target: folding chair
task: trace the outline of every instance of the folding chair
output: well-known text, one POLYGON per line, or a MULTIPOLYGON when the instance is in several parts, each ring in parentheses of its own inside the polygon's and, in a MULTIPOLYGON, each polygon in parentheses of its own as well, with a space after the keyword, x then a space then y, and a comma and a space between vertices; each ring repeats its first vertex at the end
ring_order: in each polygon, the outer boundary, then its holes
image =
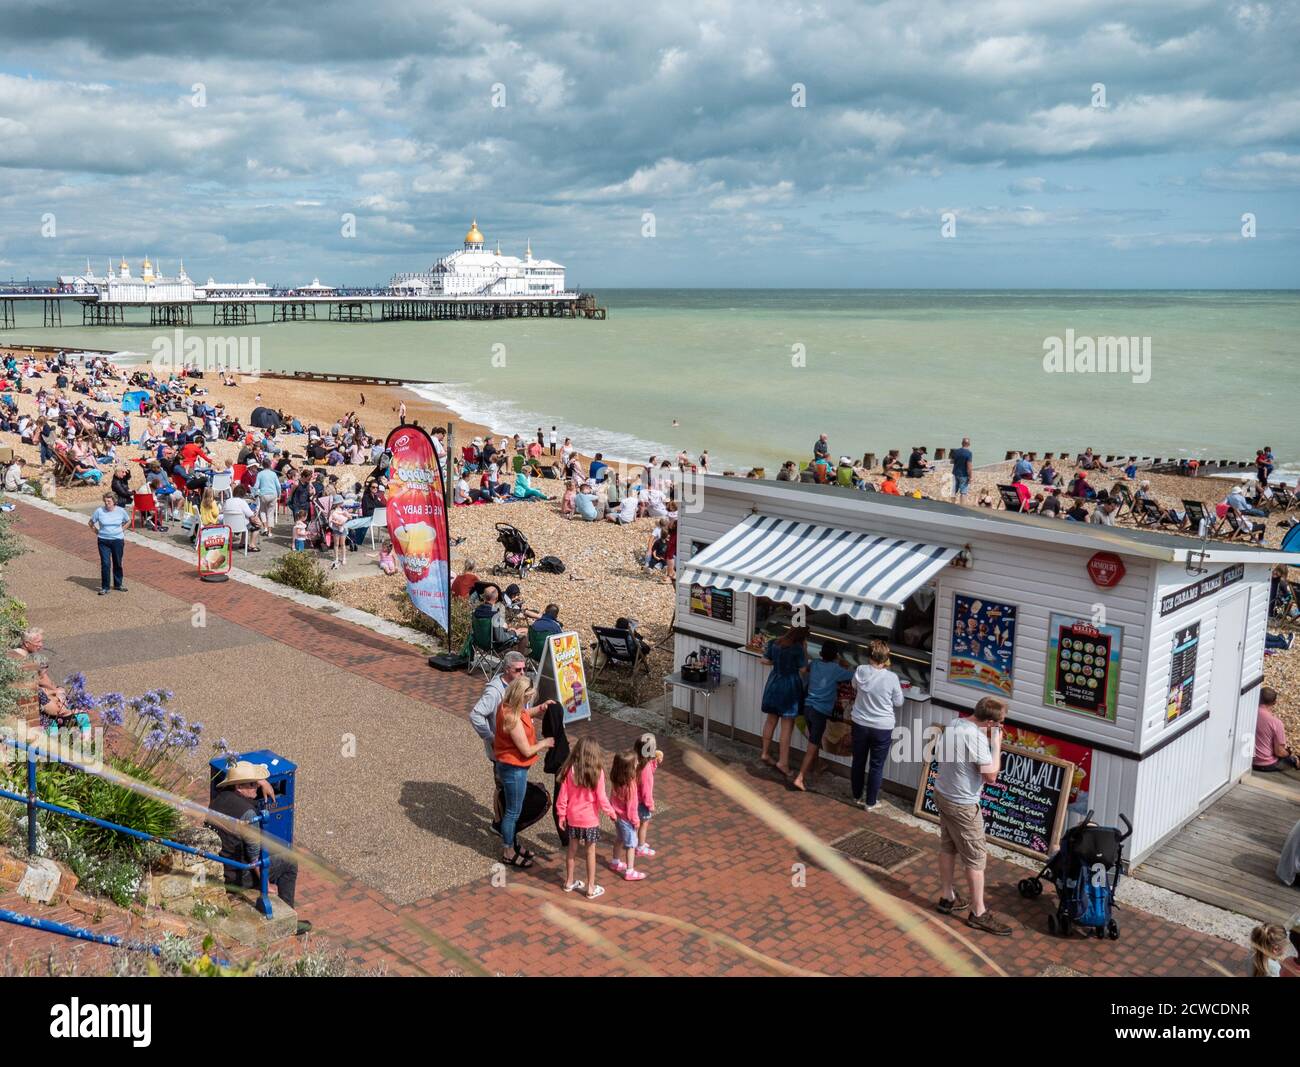
POLYGON ((1223 521, 1228 527, 1230 531, 1227 538, 1232 539, 1239 537, 1254 541, 1262 542, 1264 535, 1264 525, 1261 521, 1258 527, 1252 530, 1247 529, 1246 525, 1237 509, 1229 507, 1223 517, 1223 521))
POLYGON ((550 635, 544 632, 536 630, 530 627, 528 631, 529 649, 526 659, 526 670, 530 672, 539 672, 544 654, 547 640, 550 635))
POLYGON ((1200 536, 1207 536, 1211 531, 1212 524, 1203 503, 1199 501, 1186 499, 1182 501, 1185 511, 1185 524, 1188 532, 1200 536))
POLYGON ((1135 510, 1134 499, 1130 488, 1125 483, 1117 483, 1110 491, 1111 497, 1119 499, 1120 505, 1115 516, 1117 520, 1125 514, 1126 509, 1130 517, 1134 516, 1135 510))
POLYGON ((232 492, 233 482, 232 472, 224 470, 213 473, 210 478, 209 485, 217 499, 221 500, 230 496, 232 492))
POLYGON ((478 670, 482 672, 485 678, 490 680, 500 668, 505 649, 498 649, 492 638, 492 618, 472 616, 470 633, 464 653, 471 661, 466 674, 471 674, 478 670))
POLYGON ((607 627, 593 626, 592 630, 603 659, 592 675, 593 682, 610 666, 627 668, 635 690, 638 669, 644 668, 644 673, 648 676, 650 672, 648 659, 641 646, 641 642, 630 630, 607 627))
POLYGON ((1020 512, 1022 509, 1020 498, 1014 486, 1003 484, 997 486, 1003 507, 1010 512, 1020 512))

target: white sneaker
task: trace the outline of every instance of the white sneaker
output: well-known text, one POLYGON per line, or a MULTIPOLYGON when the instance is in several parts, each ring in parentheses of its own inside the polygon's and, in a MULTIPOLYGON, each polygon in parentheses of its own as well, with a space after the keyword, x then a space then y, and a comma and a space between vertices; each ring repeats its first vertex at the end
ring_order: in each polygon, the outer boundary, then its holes
POLYGON ((872 804, 863 804, 863 809, 868 812, 873 812, 879 810, 883 805, 879 802, 872 804))

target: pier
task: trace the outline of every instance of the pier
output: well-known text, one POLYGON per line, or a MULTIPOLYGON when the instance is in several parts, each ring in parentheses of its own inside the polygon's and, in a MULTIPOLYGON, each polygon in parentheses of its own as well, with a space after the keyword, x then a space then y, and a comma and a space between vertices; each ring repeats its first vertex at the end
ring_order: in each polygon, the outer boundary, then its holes
POLYGON ((63 327, 63 304, 73 303, 81 306, 81 326, 144 326, 166 328, 203 326, 238 327, 305 321, 360 323, 412 321, 474 321, 525 318, 550 318, 604 320, 608 311, 597 304, 593 293, 573 293, 543 296, 419 296, 391 294, 382 290, 340 291, 327 295, 306 296, 294 291, 214 296, 186 301, 115 301, 105 299, 103 293, 71 293, 0 290, 0 330, 17 328, 17 308, 40 303, 43 328, 63 327))

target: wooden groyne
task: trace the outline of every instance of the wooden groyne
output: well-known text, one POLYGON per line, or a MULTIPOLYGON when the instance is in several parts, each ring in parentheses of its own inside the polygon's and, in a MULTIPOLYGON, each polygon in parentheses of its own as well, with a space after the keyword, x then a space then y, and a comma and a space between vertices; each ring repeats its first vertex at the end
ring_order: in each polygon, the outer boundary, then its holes
MULTIPOLYGON (((1214 473, 1232 473, 1253 471, 1255 467, 1254 459, 1245 460, 1239 459, 1149 456, 1136 454, 1094 452, 1094 456, 1109 466, 1135 464, 1139 469, 1158 474, 1180 474, 1194 477, 1214 473)), ((1063 465, 1074 464, 1083 453, 1066 452, 1027 450, 1006 450, 1003 462, 1010 461, 1019 455, 1034 463, 1050 461, 1063 465)), ((861 466, 868 470, 890 466, 907 466, 902 454, 905 450, 910 456, 910 449, 891 449, 881 455, 870 451, 862 456, 861 466)), ((949 461, 951 449, 943 447, 936 448, 931 456, 926 446, 921 446, 929 459, 936 463, 949 461)))
POLYGON ((262 372, 257 375, 245 375, 245 377, 314 382, 350 384, 359 385, 404 387, 414 385, 439 385, 444 383, 438 381, 381 376, 302 371, 292 372, 262 372))

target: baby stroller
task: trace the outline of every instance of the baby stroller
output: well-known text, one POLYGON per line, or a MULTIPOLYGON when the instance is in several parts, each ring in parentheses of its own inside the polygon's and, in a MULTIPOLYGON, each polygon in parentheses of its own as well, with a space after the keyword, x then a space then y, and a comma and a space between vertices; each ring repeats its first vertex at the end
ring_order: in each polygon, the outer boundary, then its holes
POLYGON ((537 559, 533 549, 525 535, 516 528, 506 523, 496 523, 497 540, 503 547, 503 562, 494 569, 495 574, 514 574, 522 579, 529 568, 536 565, 537 559))
POLYGON ((1043 892, 1042 878, 1050 879, 1057 891, 1058 905, 1056 912, 1047 917, 1048 932, 1068 936, 1075 926, 1086 936, 1107 937, 1117 941, 1121 930, 1112 916, 1115 890, 1119 882, 1124 842, 1132 833, 1131 822, 1121 813, 1120 818, 1126 829, 1122 832, 1114 827, 1103 827, 1090 822, 1093 812, 1089 810, 1082 822, 1066 832, 1061 847, 1037 876, 1019 881, 1018 889, 1023 897, 1034 898, 1043 892))

